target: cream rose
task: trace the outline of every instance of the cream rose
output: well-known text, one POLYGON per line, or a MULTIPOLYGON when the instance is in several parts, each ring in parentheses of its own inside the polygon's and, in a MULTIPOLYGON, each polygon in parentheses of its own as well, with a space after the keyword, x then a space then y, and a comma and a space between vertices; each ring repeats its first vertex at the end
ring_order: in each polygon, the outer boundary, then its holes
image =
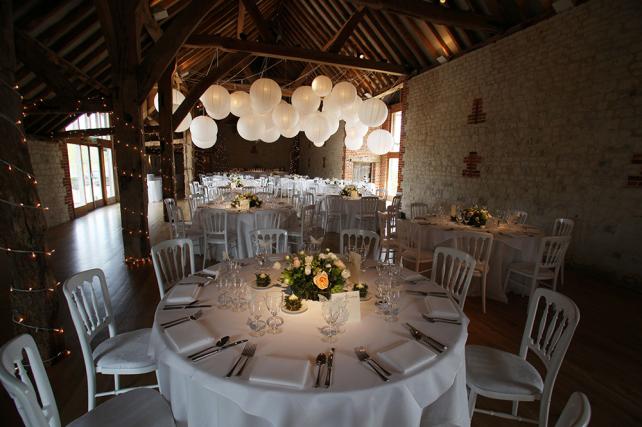
POLYGON ((342 261, 338 259, 334 263, 335 266, 341 269, 345 269, 346 267, 343 261, 342 261))
POLYGON ((301 262, 300 262, 299 258, 295 258, 293 262, 293 267, 295 268, 299 268, 301 266, 301 262))
POLYGON ((281 266, 280 262, 276 261, 275 263, 274 261, 273 268, 275 270, 281 270, 282 266, 281 266))
POLYGON ((319 273, 313 278, 313 282, 318 288, 322 290, 327 289, 329 285, 329 281, 328 274, 324 271, 319 273))
POLYGON ((332 260, 337 260, 337 258, 338 258, 336 254, 332 253, 329 254, 329 255, 332 260))
POLYGON ((305 269, 304 273, 309 276, 311 273, 311 268, 310 266, 306 266, 305 269))
POLYGON ((324 260, 327 258, 327 255, 323 253, 322 253, 318 255, 319 259, 324 260))
POLYGON ((351 275, 349 271, 349 270, 345 269, 347 270, 344 270, 341 274, 341 275, 344 279, 348 279, 351 275))
POLYGON ((304 261, 306 266, 310 266, 311 265, 313 260, 313 256, 306 256, 304 261))
POLYGON ((326 265, 325 263, 325 268, 328 269, 329 269, 333 266, 329 263, 327 263, 326 265))

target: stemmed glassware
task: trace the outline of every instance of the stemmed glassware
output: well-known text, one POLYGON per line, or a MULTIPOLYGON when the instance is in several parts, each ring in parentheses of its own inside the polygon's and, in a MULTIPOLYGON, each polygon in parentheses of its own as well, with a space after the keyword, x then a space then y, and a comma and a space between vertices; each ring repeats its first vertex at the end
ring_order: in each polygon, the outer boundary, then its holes
POLYGON ((232 302, 232 310, 236 312, 244 311, 243 310, 246 303, 246 283, 244 279, 237 275, 231 278, 231 286, 232 294, 231 298, 232 302))
POLYGON ((341 305, 335 301, 328 300, 320 297, 322 309, 322 316, 327 325, 319 329, 323 336, 322 341, 330 343, 336 342, 337 340, 336 336, 338 332, 336 327, 341 315, 341 305))
POLYGON ((395 322, 399 320, 398 315, 400 311, 399 302, 401 294, 399 287, 390 287, 385 290, 384 295, 385 306, 384 313, 385 315, 384 320, 388 322, 395 322))
POLYGON ((265 299, 265 303, 268 310, 271 315, 271 317, 267 319, 267 325, 271 328, 267 331, 272 334, 277 334, 281 332, 281 329, 279 329, 284 322, 284 319, 278 315, 281 308, 283 302, 282 293, 281 291, 271 291, 267 293, 265 299))
POLYGON ((265 335, 265 329, 267 325, 266 321, 261 319, 264 313, 264 310, 266 306, 264 298, 256 296, 248 302, 249 316, 247 323, 251 331, 249 335, 256 337, 265 335))
POLYGON ((231 295, 231 290, 233 286, 233 278, 231 275, 226 277, 219 280, 218 284, 218 288, 219 292, 217 301, 218 301, 217 308, 223 309, 227 309, 231 307, 232 299, 231 295))

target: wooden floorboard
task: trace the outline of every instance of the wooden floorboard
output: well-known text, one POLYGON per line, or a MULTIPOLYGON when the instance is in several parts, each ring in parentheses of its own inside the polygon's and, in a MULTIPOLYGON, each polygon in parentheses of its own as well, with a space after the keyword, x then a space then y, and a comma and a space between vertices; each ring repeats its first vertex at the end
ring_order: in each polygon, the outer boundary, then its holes
MULTIPOLYGON (((551 426, 559 414, 565 402, 574 390, 588 394, 593 410, 592 426, 642 426, 642 355, 642 295, 624 288, 605 283, 586 273, 569 268, 563 292, 573 298, 581 310, 580 323, 556 383, 551 410, 551 426)), ((57 279, 62 280, 74 273, 91 268, 102 268, 107 278, 119 332, 151 326, 159 295, 152 265, 130 268, 124 264, 118 204, 99 209, 73 221, 51 229, 48 234, 49 247, 57 249, 50 261, 57 279)), ((527 298, 511 295, 508 304, 490 301, 487 315, 481 313, 480 298, 468 298, 465 311, 470 318, 469 343, 487 345, 513 352, 518 350, 526 315, 527 298)), ((80 348, 61 292, 59 300, 61 321, 65 330, 66 344, 73 354, 47 370, 49 375, 64 425, 86 412, 86 380, 80 348)), ((162 221, 161 204, 150 204, 149 221, 152 244, 168 238, 168 228, 162 221)), ((7 394, 0 394, 0 408, 3 426, 21 425, 16 410, 7 394)), ((499 426, 520 425, 512 421, 476 414, 472 426, 499 426)), ((509 404, 489 401, 480 397, 478 407, 508 410, 509 404)), ((123 378, 124 386, 154 381, 153 375, 142 378, 123 378)), ((537 405, 529 404, 522 407, 524 416, 536 416, 537 405)), ((110 387, 112 382, 99 374, 99 389, 110 387)), ((1 336, 6 337, 10 332, 4 324, 1 336)))

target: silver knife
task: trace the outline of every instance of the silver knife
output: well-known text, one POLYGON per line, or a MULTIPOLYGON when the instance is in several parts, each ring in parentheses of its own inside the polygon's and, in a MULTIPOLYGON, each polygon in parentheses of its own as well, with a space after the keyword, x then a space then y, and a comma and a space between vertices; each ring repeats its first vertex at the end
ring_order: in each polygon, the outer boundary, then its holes
POLYGON ((210 351, 202 351, 189 356, 188 357, 193 361, 191 362, 196 362, 204 358, 218 353, 228 348, 244 343, 248 341, 247 339, 242 339, 226 345, 222 347, 217 348, 210 351))
POLYGON ((431 337, 420 331, 420 330, 408 323, 407 324, 407 325, 419 333, 422 337, 427 343, 443 352, 444 351, 448 349, 448 347, 435 339, 431 337))
POLYGON ((430 296, 444 298, 448 298, 448 294, 446 292, 430 291, 429 292, 417 290, 406 290, 407 293, 412 294, 424 296, 430 296))
POLYGON ((327 371, 326 375, 325 388, 329 388, 331 381, 333 364, 334 352, 335 348, 332 348, 327 360, 327 371))

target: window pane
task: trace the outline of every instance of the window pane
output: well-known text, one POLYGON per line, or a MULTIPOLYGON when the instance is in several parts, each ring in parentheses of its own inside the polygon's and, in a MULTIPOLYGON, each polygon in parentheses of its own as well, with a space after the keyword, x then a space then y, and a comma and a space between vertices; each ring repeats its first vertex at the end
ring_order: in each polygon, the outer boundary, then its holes
POLYGON ((394 142, 393 147, 391 150, 393 152, 399 152, 400 144, 400 140, 402 120, 402 111, 398 111, 393 113, 392 112, 391 131, 393 138, 394 142))
POLYGON ((86 205, 83 181, 82 166, 80 146, 75 144, 67 144, 69 168, 74 206, 76 208, 86 205))
POLYGON ((91 179, 91 173, 89 155, 89 151, 87 146, 80 146, 81 150, 81 155, 83 175, 83 182, 85 197, 87 203, 93 202, 92 188, 91 179))
POLYGON ((102 200, 103 196, 102 195, 101 172, 100 167, 100 162, 99 147, 90 147, 91 171, 91 177, 93 188, 94 200, 102 200))
POLYGON ((105 188, 107 197, 110 198, 115 196, 115 191, 114 182, 113 171, 112 150, 108 148, 104 148, 104 162, 105 188))
POLYGON ((397 193, 398 179, 398 174, 399 158, 390 158, 388 162, 388 171, 387 188, 387 192, 388 196, 393 196, 397 193))

